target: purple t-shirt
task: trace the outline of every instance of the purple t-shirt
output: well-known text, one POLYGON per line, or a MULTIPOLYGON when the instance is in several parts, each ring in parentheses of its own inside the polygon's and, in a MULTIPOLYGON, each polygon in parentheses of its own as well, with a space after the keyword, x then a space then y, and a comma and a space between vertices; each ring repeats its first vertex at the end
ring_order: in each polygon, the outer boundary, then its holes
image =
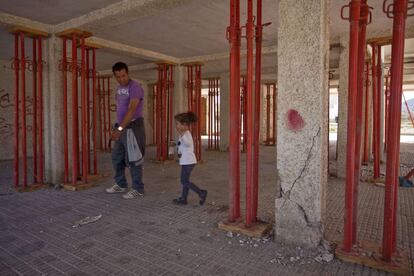
POLYGON ((138 118, 143 117, 143 107, 144 91, 140 84, 134 80, 130 80, 127 86, 118 86, 115 97, 117 104, 117 123, 120 124, 123 120, 128 110, 130 99, 139 99, 139 103, 137 108, 134 113, 133 120, 138 118))

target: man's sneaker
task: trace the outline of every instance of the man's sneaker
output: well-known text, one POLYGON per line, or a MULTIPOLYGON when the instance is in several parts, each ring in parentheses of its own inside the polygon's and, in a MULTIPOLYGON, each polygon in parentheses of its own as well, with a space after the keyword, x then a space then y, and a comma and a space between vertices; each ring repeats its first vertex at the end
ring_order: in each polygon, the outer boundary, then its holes
POLYGON ((145 194, 142 192, 140 192, 134 189, 129 190, 127 193, 121 196, 125 199, 133 199, 139 197, 141 197, 145 194))
POLYGON ((207 196, 207 192, 208 194, 207 190, 201 190, 200 193, 200 200, 199 204, 202 205, 204 204, 207 196))
POLYGON ((127 189, 128 188, 123 188, 119 186, 116 184, 111 187, 106 189, 106 192, 111 194, 116 193, 122 193, 126 191, 127 189))

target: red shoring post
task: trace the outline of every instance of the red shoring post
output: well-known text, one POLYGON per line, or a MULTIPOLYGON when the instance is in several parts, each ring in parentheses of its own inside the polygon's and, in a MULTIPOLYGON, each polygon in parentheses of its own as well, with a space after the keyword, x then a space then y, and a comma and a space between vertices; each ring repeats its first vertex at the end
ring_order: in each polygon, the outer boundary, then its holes
POLYGON ((262 53, 261 49, 262 45, 262 33, 263 29, 262 22, 262 0, 257 0, 256 13, 257 13, 256 20, 256 45, 255 76, 255 90, 254 88, 255 98, 254 103, 255 105, 253 114, 254 114, 253 144, 253 158, 253 202, 252 215, 253 223, 257 221, 258 198, 259 168, 259 142, 260 126, 260 122, 261 90, 261 58, 262 53))
POLYGON ((19 65, 19 34, 15 32, 14 37, 14 58, 13 62, 15 77, 15 86, 14 109, 15 107, 14 114, 14 166, 13 164, 14 169, 13 176, 14 186, 19 188, 19 65))
POLYGON ((277 105, 276 107, 277 90, 276 83, 274 83, 273 86, 273 113, 272 120, 273 124, 272 139, 273 145, 276 145, 277 131, 276 119, 277 117, 277 105))
POLYGON ((157 68, 158 70, 158 80, 157 87, 156 110, 157 114, 156 119, 156 131, 157 135, 156 135, 157 155, 157 160, 161 162, 161 104, 162 84, 162 66, 160 63, 157 68))
POLYGON ((68 116, 67 99, 68 99, 67 90, 67 41, 65 37, 63 39, 63 52, 62 50, 63 56, 62 64, 63 84, 63 136, 64 158, 64 182, 66 185, 69 181, 69 169, 68 146, 68 116))
POLYGON ((168 120, 169 124, 169 128, 170 132, 169 133, 169 137, 168 141, 173 141, 173 115, 174 117, 173 110, 173 98, 174 100, 173 93, 174 89, 173 74, 173 65, 169 65, 169 79, 168 84, 169 89, 168 93, 169 99, 169 116, 168 120))
POLYGON ((372 81, 373 103, 373 134, 372 132, 373 148, 374 163, 373 168, 373 178, 376 179, 380 177, 380 168, 379 147, 378 140, 376 136, 379 131, 377 128, 378 126, 377 121, 379 120, 378 116, 378 112, 377 110, 379 106, 378 101, 379 103, 379 96, 377 86, 377 80, 376 55, 376 44, 371 44, 372 50, 372 81))
POLYGON ((240 218, 240 43, 240 0, 230 0, 230 25, 227 30, 227 34, 231 49, 230 52, 230 129, 235 129, 239 131, 230 131, 229 148, 229 166, 230 170, 229 175, 229 214, 228 221, 233 222, 240 218))
POLYGON ((253 41, 254 33, 253 10, 253 0, 247 0, 248 11, 247 12, 246 34, 247 48, 247 75, 246 79, 247 81, 246 85, 247 91, 247 108, 246 112, 247 116, 247 143, 246 166, 246 220, 245 222, 247 227, 251 226, 255 219, 253 216, 253 210, 254 206, 253 202, 254 192, 254 187, 253 173, 254 167, 253 161, 254 157, 253 138, 253 95, 253 41))
POLYGON ((349 82, 348 105, 347 137, 346 175, 345 211, 344 224, 344 232, 343 251, 350 252, 354 241, 353 232, 354 220, 357 219, 353 217, 354 197, 354 192, 355 180, 354 176, 355 170, 355 149, 356 105, 358 70, 358 35, 360 15, 360 8, 361 4, 360 0, 353 0, 346 6, 342 7, 341 16, 344 20, 343 11, 345 7, 349 7, 350 13, 348 20, 350 21, 350 39, 349 62, 349 82))
POLYGON ((266 145, 269 145, 270 143, 270 83, 266 83, 266 142, 265 140, 266 145))
POLYGON ((211 124, 211 89, 211 84, 212 80, 210 79, 208 79, 208 96, 207 100, 208 110, 208 123, 207 127, 208 143, 208 149, 211 150, 211 139, 210 141, 211 135, 210 137, 211 132, 210 128, 211 124))
POLYGON ((42 50, 42 37, 39 36, 37 45, 38 49, 38 56, 37 69, 38 77, 37 86, 38 84, 37 92, 39 101, 38 104, 38 128, 39 137, 38 141, 39 151, 39 158, 38 165, 39 169, 38 180, 40 181, 40 185, 44 183, 44 161, 43 138, 43 132, 44 128, 43 123, 43 73, 42 50))
POLYGON ((382 72, 381 48, 380 44, 377 47, 377 58, 376 75, 377 87, 376 85, 377 93, 377 106, 376 111, 377 113, 376 118, 377 116, 376 125, 377 123, 375 136, 377 148, 376 147, 377 152, 376 157, 377 155, 377 165, 378 173, 380 173, 380 166, 381 150, 380 146, 381 140, 381 108, 382 104, 381 101, 382 87, 381 89, 383 77, 382 72))
POLYGON ((362 0, 360 10, 359 32, 358 37, 358 71, 356 105, 356 112, 355 145, 355 155, 354 164, 355 168, 354 172, 353 201, 353 217, 352 224, 353 232, 352 236, 353 238, 352 243, 355 244, 357 239, 357 224, 358 202, 358 189, 360 177, 361 155, 362 129, 363 101, 364 87, 363 83, 364 79, 364 68, 366 44, 366 26, 368 23, 369 12, 369 8, 367 4, 367 0, 362 0))
POLYGON ((96 49, 92 47, 92 79, 93 105, 93 113, 92 118, 93 122, 92 126, 93 146, 94 171, 95 176, 97 173, 97 139, 96 134, 97 114, 98 105, 97 102, 96 79, 96 49))
POLYGON ((389 88, 390 70, 388 70, 388 72, 385 76, 385 116, 385 120, 384 125, 385 123, 384 131, 385 135, 384 144, 384 151, 388 150, 387 149, 387 139, 388 128, 389 122, 388 123, 389 113, 389 103, 390 93, 389 88))
POLYGON ((166 90, 167 82, 166 84, 167 78, 167 65, 163 63, 162 68, 162 90, 161 98, 162 96, 161 103, 161 111, 162 109, 161 116, 161 153, 162 161, 165 161, 167 157, 166 150, 166 146, 167 140, 166 142, 167 128, 167 124, 166 119, 167 115, 166 104, 166 90))
POLYGON ((99 138, 99 148, 104 151, 102 139, 103 141, 103 134, 102 136, 103 131, 103 127, 102 108, 102 90, 101 86, 100 77, 96 74, 96 70, 95 72, 95 78, 97 82, 98 87, 96 95, 97 99, 97 103, 96 101, 98 113, 97 116, 99 119, 99 129, 100 133, 99 138))
POLYGON ((85 59, 85 41, 83 35, 81 38, 81 96, 81 101, 82 109, 81 107, 82 115, 81 119, 82 135, 82 178, 84 183, 87 183, 88 168, 87 155, 88 155, 87 148, 87 113, 86 90, 85 84, 86 84, 85 80, 86 76, 85 59))
POLYGON ((213 97, 213 117, 212 117, 214 121, 214 132, 213 130, 214 136, 214 149, 216 150, 218 147, 218 134, 217 127, 218 129, 217 122, 217 105, 218 107, 217 99, 217 95, 216 97, 217 91, 217 84, 216 80, 213 80, 212 99, 213 97))
POLYGON ((37 109, 38 105, 37 84, 37 54, 36 56, 37 47, 36 43, 37 41, 36 37, 34 37, 32 43, 33 41, 32 56, 32 78, 33 108, 32 131, 32 137, 33 159, 33 172, 34 180, 33 178, 34 183, 38 183, 38 171, 37 166, 38 162, 37 151, 37 109))
POLYGON ((24 189, 25 188, 27 187, 27 135, 26 112, 26 95, 25 74, 26 64, 25 55, 24 34, 20 32, 21 59, 20 61, 21 63, 21 85, 22 95, 21 99, 22 105, 22 127, 21 125, 22 131, 22 156, 23 176, 23 181, 22 185, 24 189))
POLYGON ((102 102, 103 118, 103 128, 102 132, 104 145, 103 144, 105 152, 108 148, 107 147, 107 131, 108 133, 107 126, 107 118, 106 111, 107 113, 106 100, 106 92, 105 81, 105 77, 102 76, 100 79, 102 84, 101 87, 101 98, 102 102))
POLYGON ((247 127, 247 123, 249 115, 247 113, 247 106, 248 98, 247 91, 247 87, 246 82, 247 84, 246 78, 244 75, 242 80, 243 82, 243 108, 242 115, 243 113, 243 145, 242 143, 243 148, 242 151, 245 152, 246 152, 247 148, 248 134, 247 127))
POLYGON ((219 150, 220 142, 219 137, 220 139, 220 115, 219 117, 220 112, 219 95, 219 78, 217 78, 216 81, 216 142, 217 140, 216 150, 219 150))
POLYGON ((384 11, 389 18, 393 18, 392 50, 391 67, 390 102, 388 134, 386 176, 383 233, 382 256, 385 261, 390 262, 392 255, 395 251, 396 247, 396 230, 397 222, 396 222, 398 182, 399 149, 400 141, 401 107, 404 49, 405 23, 407 15, 407 0, 394 0, 393 4, 388 5, 386 9, 386 1, 384 1, 384 11))
POLYGON ((71 55, 72 61, 72 184, 77 186, 77 180, 79 173, 79 150, 78 129, 78 93, 77 88, 78 82, 77 73, 77 38, 76 34, 72 34, 72 57, 71 55))
POLYGON ((91 137, 90 130, 90 116, 91 112, 90 107, 90 57, 89 53, 91 49, 90 47, 87 47, 85 51, 86 57, 86 63, 85 67, 86 81, 85 79, 86 85, 86 114, 87 112, 86 121, 86 135, 87 139, 86 144, 87 159, 88 169, 87 173, 89 174, 91 173, 91 169, 90 146, 90 135, 91 137))
POLYGON ((198 160, 202 160, 202 149, 201 130, 201 100, 202 80, 202 75, 201 64, 197 64, 199 65, 196 65, 197 72, 196 76, 197 80, 197 114, 198 118, 197 125, 197 129, 198 137, 197 135, 198 143, 198 160))
POLYGON ((107 132, 109 142, 108 143, 108 148, 111 149, 111 145, 110 140, 112 126, 111 123, 111 110, 110 101, 111 97, 110 80, 110 76, 106 77, 107 81, 107 96, 108 114, 108 134, 107 132))
POLYGON ((368 138, 369 132, 368 133, 369 127, 369 64, 366 60, 365 65, 365 107, 364 134, 364 148, 363 161, 364 163, 368 163, 369 159, 368 149, 369 137, 368 138))
POLYGON ((153 124, 152 133, 152 143, 156 145, 156 84, 153 84, 152 87, 152 115, 153 121, 152 119, 153 124))

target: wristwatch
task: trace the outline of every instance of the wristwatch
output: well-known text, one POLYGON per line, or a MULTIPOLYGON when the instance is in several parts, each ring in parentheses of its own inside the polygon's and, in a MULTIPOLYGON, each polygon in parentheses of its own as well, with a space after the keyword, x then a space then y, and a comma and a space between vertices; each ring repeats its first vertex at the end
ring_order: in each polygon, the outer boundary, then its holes
POLYGON ((116 129, 121 132, 123 131, 123 127, 121 126, 120 126, 116 129))

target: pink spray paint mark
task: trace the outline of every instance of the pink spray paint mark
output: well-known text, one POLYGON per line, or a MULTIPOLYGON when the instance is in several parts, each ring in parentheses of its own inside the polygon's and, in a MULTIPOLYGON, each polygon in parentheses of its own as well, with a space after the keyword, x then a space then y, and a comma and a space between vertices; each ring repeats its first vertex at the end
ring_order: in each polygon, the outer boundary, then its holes
POLYGON ((291 109, 287 111, 286 116, 287 125, 288 129, 295 131, 301 130, 304 126, 305 124, 303 119, 301 115, 295 110, 291 109))

